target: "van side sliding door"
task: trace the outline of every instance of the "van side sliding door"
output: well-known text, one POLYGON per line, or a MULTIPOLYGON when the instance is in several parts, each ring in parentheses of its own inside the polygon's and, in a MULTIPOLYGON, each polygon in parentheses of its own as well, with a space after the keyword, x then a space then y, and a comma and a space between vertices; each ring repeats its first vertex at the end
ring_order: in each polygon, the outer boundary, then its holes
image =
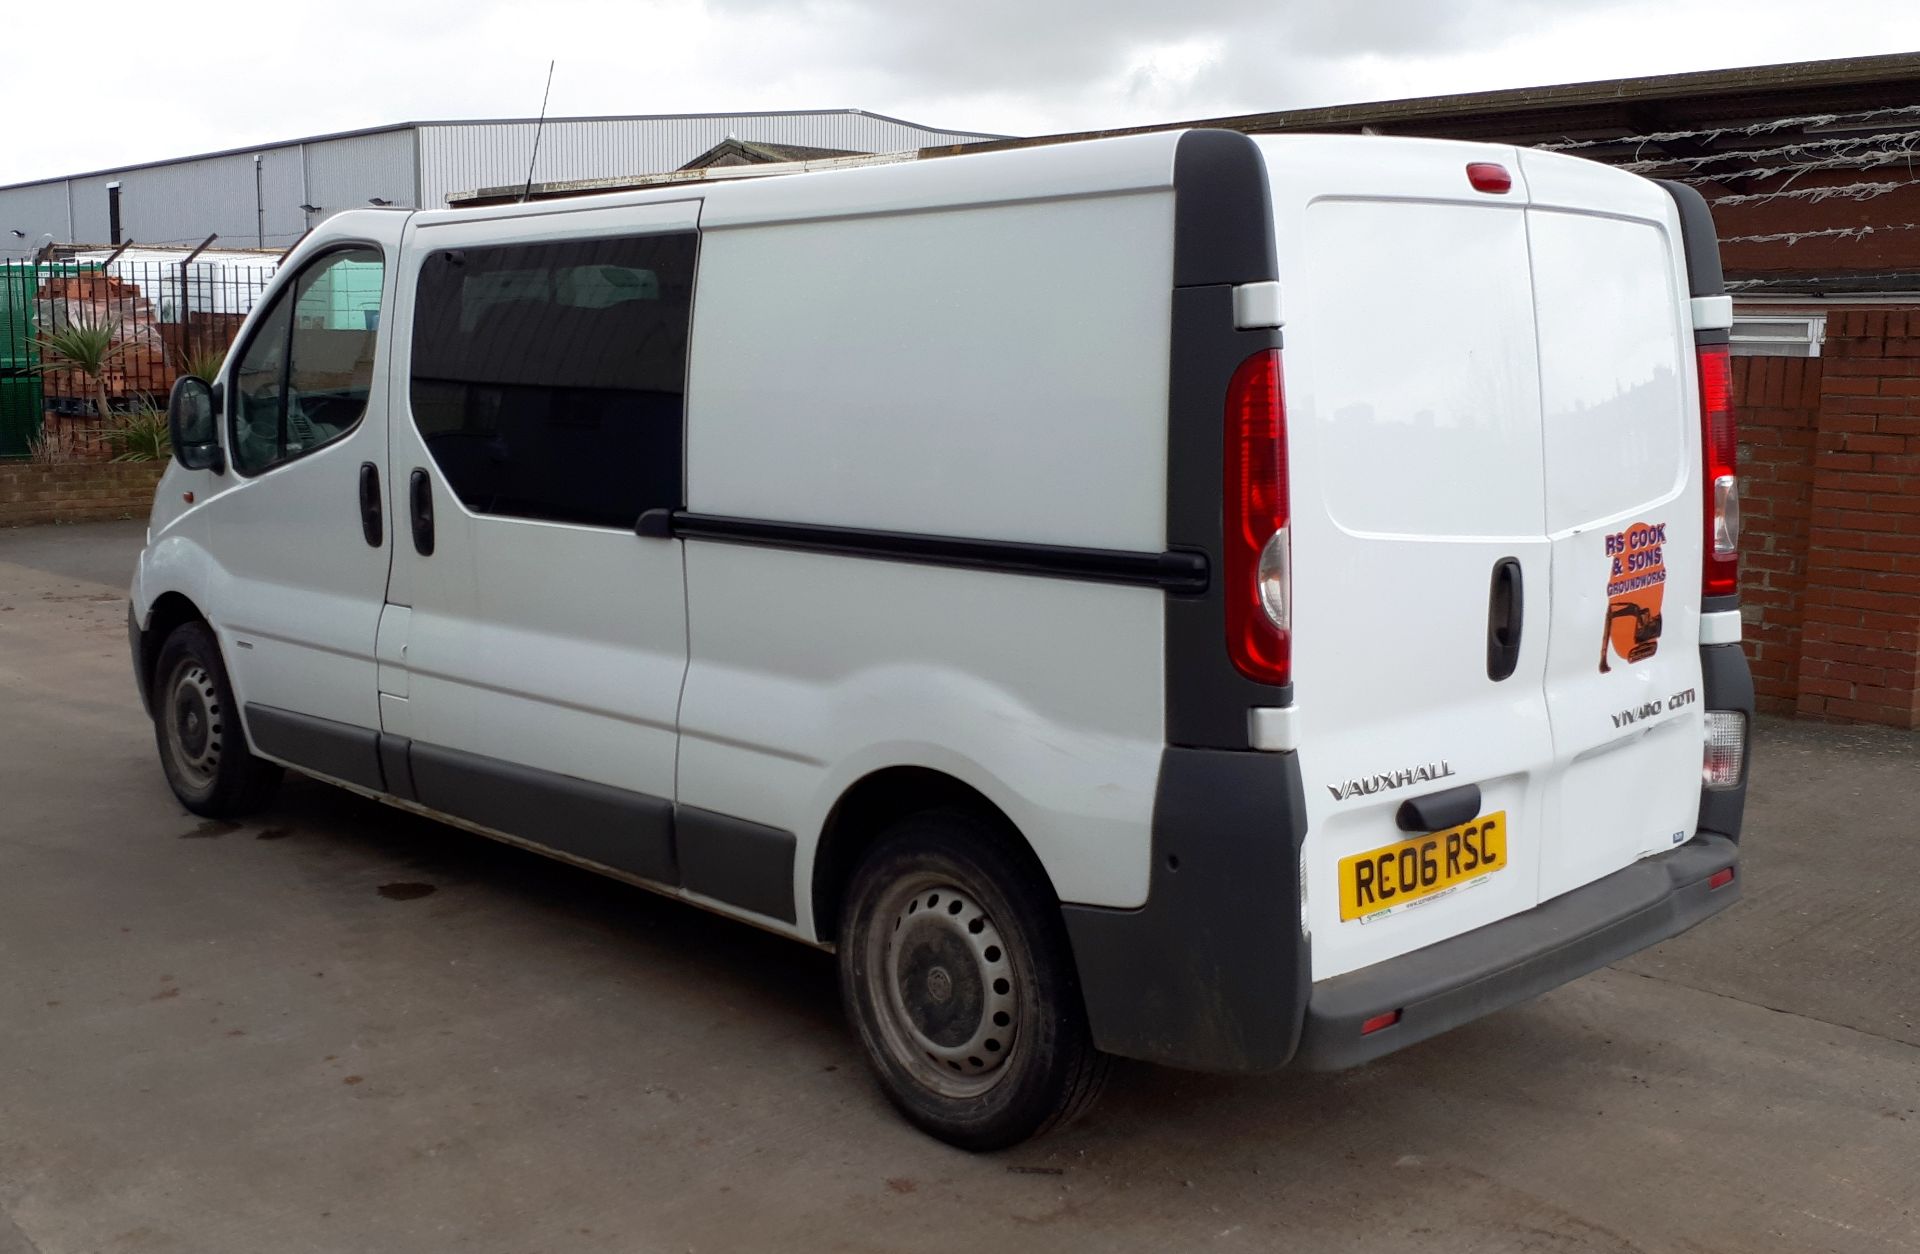
POLYGON ((681 542, 634 534, 641 513, 682 505, 685 383, 699 200, 609 209, 495 217, 436 215, 413 227, 399 280, 390 479, 395 559, 380 631, 380 708, 389 781, 421 804, 496 832, 658 883, 678 883, 672 836, 677 703, 688 656, 681 542))

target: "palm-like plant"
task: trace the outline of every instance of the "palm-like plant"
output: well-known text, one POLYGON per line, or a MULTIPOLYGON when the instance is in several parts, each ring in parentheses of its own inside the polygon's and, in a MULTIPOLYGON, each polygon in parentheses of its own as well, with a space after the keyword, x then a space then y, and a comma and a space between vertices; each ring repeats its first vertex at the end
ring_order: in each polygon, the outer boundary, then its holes
POLYGON ((104 421, 110 420, 110 408, 104 374, 126 353, 127 345, 119 339, 116 329, 108 322, 76 319, 55 330, 44 332, 37 338, 37 345, 44 358, 56 364, 56 368, 76 370, 92 384, 100 417, 104 421))
POLYGON ((170 432, 166 413, 149 405, 134 410, 125 415, 118 424, 107 429, 107 438, 115 462, 141 462, 162 461, 171 456, 170 432))
POLYGON ((211 346, 202 346, 182 355, 182 364, 186 374, 211 382, 216 379, 227 354, 226 348, 211 346))

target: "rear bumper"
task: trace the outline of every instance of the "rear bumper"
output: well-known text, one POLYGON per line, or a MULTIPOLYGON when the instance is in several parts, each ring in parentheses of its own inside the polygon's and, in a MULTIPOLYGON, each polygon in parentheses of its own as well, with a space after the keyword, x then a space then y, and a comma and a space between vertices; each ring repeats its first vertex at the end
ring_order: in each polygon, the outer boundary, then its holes
POLYGON ((1739 877, 1716 889, 1708 886, 1712 875, 1737 865, 1737 845, 1725 836, 1704 832, 1674 851, 1644 860, 1526 912, 1359 971, 1318 982, 1312 988, 1294 1066, 1328 1071, 1364 1063, 1534 996, 1679 933, 1732 904, 1740 895, 1739 877), (1398 1010, 1401 1017, 1393 1025, 1363 1036, 1360 1027, 1370 1019, 1398 1010))

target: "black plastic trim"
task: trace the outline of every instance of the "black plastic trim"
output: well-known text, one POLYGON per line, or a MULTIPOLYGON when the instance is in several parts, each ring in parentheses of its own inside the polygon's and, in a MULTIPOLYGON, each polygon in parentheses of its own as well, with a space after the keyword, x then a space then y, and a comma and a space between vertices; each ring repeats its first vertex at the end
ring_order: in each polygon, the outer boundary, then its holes
POLYGON ((1696 831, 1717 834, 1737 843, 1740 838, 1751 763, 1755 696, 1749 663, 1740 644, 1701 645, 1702 681, 1704 707, 1708 710, 1735 710, 1743 713, 1747 722, 1747 760, 1743 765, 1739 783, 1732 788, 1702 790, 1696 831))
POLYGON ((673 805, 665 799, 453 749, 415 742, 410 745, 411 771, 420 804, 449 815, 647 880, 678 885, 679 875, 674 846, 673 805))
MULTIPOLYGON (((1175 228, 1168 415, 1167 548, 1202 555, 1212 570, 1221 560, 1226 395, 1234 370, 1253 353, 1282 347, 1279 329, 1238 330, 1233 317, 1233 287, 1244 283, 1275 281, 1278 273, 1271 200, 1264 158, 1252 138, 1236 132, 1198 130, 1181 135, 1175 154, 1175 228)), ((1248 709, 1291 705, 1291 688, 1258 683, 1242 675, 1232 664, 1226 645, 1224 592, 1215 581, 1201 594, 1169 594, 1165 609, 1166 736, 1169 744, 1237 750, 1250 749, 1248 709)))
POLYGON ((1164 748, 1152 822, 1151 876, 1147 904, 1135 910, 1073 905, 1062 906, 1095 1043, 1107 1052, 1173 1066, 1225 1072, 1269 1071, 1283 1066, 1294 1053, 1309 988, 1309 950, 1299 928, 1299 856, 1307 825, 1301 774, 1296 754, 1164 748))
MULTIPOLYGON (((1026 575, 1143 586, 1188 592, 1204 589, 1208 583, 1208 559, 1194 552, 1137 552, 976 539, 677 512, 671 518, 671 534, 681 538, 1026 575)), ((658 519, 642 516, 652 530, 641 534, 658 534, 658 519)))
POLYGON ((1738 611, 1740 607, 1740 599, 1737 593, 1729 595, 1702 597, 1701 614, 1707 614, 1734 611, 1738 611))
POLYGON ((144 634, 130 600, 127 612, 127 626, 134 676, 145 712, 151 719, 153 712, 152 706, 151 677, 148 669, 144 634))
POLYGON ((1740 895, 1739 877, 1717 889, 1709 887, 1709 876, 1737 864, 1737 846, 1722 836, 1702 835, 1669 853, 1646 859, 1518 915, 1314 985, 1296 1064, 1311 1070, 1334 1070, 1370 1061, 1539 994, 1684 931, 1732 904, 1740 895), (1395 1010, 1401 1017, 1392 1025, 1363 1036, 1360 1027, 1370 1019, 1395 1010))
POLYGON ((256 748, 264 755, 331 778, 376 791, 385 791, 378 741, 379 732, 366 728, 249 702, 245 707, 246 724, 256 748))
POLYGON ((1675 202, 1681 222, 1690 295, 1696 297, 1725 295, 1725 287, 1716 228, 1708 204, 1700 193, 1688 184, 1665 180, 1656 180, 1675 202))
POLYGON ((1482 794, 1478 784, 1470 783, 1403 801, 1396 811, 1396 825, 1403 831, 1414 833, 1432 833, 1469 823, 1479 815, 1482 807, 1482 794))
MULTIPOLYGON (((533 844, 667 887, 680 887, 725 904, 791 924, 796 921, 794 874, 798 841, 794 833, 653 796, 480 755, 252 703, 246 707, 247 723, 261 752, 310 772, 386 794, 533 844)), ((129 621, 139 668, 138 626, 129 610, 129 621)))
POLYGON ((384 733, 378 736, 377 746, 387 793, 408 801, 419 801, 412 774, 409 750, 411 742, 406 738, 384 733))
POLYGON ((796 921, 794 878, 797 837, 791 832, 690 806, 675 807, 675 839, 684 889, 791 924, 796 921))

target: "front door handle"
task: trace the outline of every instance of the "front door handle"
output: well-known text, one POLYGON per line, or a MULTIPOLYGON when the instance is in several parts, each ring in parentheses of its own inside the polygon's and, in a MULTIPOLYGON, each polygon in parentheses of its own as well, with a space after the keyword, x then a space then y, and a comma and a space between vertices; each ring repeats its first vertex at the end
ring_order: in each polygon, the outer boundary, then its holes
POLYGON ((420 555, 431 555, 434 550, 433 502, 429 477, 424 468, 416 468, 411 471, 409 489, 409 509, 414 547, 420 555))
POLYGON ((378 548, 383 544, 384 535, 382 502, 378 469, 373 462, 364 462, 360 468, 359 483, 359 504, 364 537, 368 545, 378 548))
POLYGON ((1516 669, 1520 654, 1524 607, 1522 568, 1518 558, 1505 557, 1496 562, 1493 568, 1490 588, 1487 643, 1487 672, 1489 679, 1498 682, 1510 677, 1516 669))

